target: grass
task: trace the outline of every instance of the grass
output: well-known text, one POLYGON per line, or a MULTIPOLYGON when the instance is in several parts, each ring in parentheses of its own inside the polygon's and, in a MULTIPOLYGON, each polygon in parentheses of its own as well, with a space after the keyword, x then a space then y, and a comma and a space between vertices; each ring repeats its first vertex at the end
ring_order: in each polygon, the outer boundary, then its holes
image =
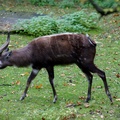
MULTIPOLYGON (((95 74, 93 80, 92 95, 92 99, 87 105, 84 101, 86 97, 87 91, 88 83, 84 75, 75 65, 65 66, 64 67, 60 66, 55 66, 55 87, 57 91, 58 95, 58 100, 56 104, 52 104, 53 97, 52 90, 48 80, 47 72, 43 68, 38 75, 32 83, 30 89, 29 87, 28 96, 24 101, 20 101, 19 99, 21 96, 25 87, 27 79, 32 68, 23 68, 9 67, 3 70, 0 70, 0 120, 89 120, 102 120, 100 119, 109 120, 119 120, 120 118, 120 86, 120 52, 119 48, 120 44, 120 37, 119 32, 120 28, 119 19, 120 13, 119 16, 115 15, 108 16, 101 19, 98 23, 104 31, 100 32, 91 32, 91 36, 97 43, 97 52, 95 60, 95 64, 101 69, 106 72, 107 79, 109 86, 109 88, 113 98, 114 103, 112 106, 104 91, 104 87, 102 82, 100 78, 95 74), (70 80, 72 80, 72 84, 69 83, 70 80)), ((14 49, 25 46, 29 42, 34 38, 31 36, 11 35, 10 49, 14 49)), ((5 35, 0 35, 0 45, 5 42, 6 37, 5 35)))
POLYGON ((30 3, 25 2, 21 4, 15 4, 15 2, 8 1, 4 2, 4 0, 1 5, 0 10, 4 10, 3 9, 7 11, 11 11, 16 12, 20 11, 21 13, 21 11, 25 12, 23 11, 28 12, 33 12, 31 13, 35 12, 35 13, 37 12, 39 14, 46 14, 53 15, 57 17, 58 16, 62 16, 68 13, 71 13, 76 12, 82 9, 79 7, 75 9, 76 8, 59 8, 56 6, 39 6, 41 7, 31 5, 30 3))

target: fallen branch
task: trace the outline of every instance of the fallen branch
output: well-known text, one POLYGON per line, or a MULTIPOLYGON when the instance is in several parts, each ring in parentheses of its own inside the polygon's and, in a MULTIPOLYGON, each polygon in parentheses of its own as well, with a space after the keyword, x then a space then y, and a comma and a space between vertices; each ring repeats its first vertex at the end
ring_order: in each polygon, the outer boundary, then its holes
POLYGON ((101 16, 100 18, 104 16, 106 16, 110 14, 112 14, 118 12, 119 12, 118 7, 118 6, 114 8, 106 10, 96 4, 93 0, 89 0, 89 1, 93 6, 96 10, 101 16))

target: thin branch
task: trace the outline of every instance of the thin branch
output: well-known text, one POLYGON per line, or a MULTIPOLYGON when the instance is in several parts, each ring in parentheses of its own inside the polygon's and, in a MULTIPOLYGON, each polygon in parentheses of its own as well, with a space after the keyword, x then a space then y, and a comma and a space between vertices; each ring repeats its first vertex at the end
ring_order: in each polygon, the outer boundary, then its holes
POLYGON ((93 0, 89 0, 89 1, 93 6, 96 10, 97 12, 101 14, 101 18, 103 16, 108 16, 106 15, 112 14, 116 12, 118 12, 120 11, 116 8, 118 7, 116 7, 111 10, 110 9, 106 11, 95 3, 93 0))

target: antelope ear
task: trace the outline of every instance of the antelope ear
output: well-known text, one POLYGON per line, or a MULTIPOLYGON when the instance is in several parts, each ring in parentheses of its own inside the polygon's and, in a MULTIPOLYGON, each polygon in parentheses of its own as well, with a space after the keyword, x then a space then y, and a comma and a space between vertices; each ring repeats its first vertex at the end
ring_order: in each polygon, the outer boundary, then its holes
POLYGON ((12 55, 12 51, 11 51, 7 53, 6 58, 6 59, 10 59, 8 58, 12 55))
MULTIPOLYGON (((9 48, 7 48, 2 52, 5 53, 9 51, 9 48)), ((2 54, 3 53, 0 53, 0 57, 2 54)))
POLYGON ((1 55, 3 51, 7 49, 10 42, 10 32, 8 32, 7 40, 0 48, 0 55, 1 55))

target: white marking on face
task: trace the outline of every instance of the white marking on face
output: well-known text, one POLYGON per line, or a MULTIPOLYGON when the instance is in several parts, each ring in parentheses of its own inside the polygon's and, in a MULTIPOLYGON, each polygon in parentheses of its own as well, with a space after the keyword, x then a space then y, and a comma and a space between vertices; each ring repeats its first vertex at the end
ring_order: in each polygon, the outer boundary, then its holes
POLYGON ((33 69, 33 73, 36 74, 40 71, 36 69, 33 69))

